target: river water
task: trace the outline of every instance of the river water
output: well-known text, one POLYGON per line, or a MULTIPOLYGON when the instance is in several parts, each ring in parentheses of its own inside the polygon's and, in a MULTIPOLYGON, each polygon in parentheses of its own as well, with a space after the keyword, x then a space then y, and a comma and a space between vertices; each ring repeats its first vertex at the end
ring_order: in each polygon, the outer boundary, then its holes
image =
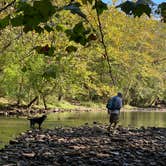
MULTIPOLYGON (((69 112, 59 113, 49 114, 47 119, 46 120, 43 124, 42 128, 48 128, 53 129, 56 127, 76 126, 85 125, 83 124, 87 123, 92 126, 93 122, 95 122, 101 123, 104 124, 108 124, 108 114, 104 111, 98 111, 94 112, 69 112)), ((138 128, 142 126, 147 127, 166 127, 166 112, 121 112, 120 121, 119 125, 126 126, 130 126, 138 128)), ((29 129, 29 122, 27 119, 23 118, 8 118, 0 117, 0 148, 1 148, 6 144, 7 144, 9 140, 13 139, 22 132, 24 132, 29 129)))

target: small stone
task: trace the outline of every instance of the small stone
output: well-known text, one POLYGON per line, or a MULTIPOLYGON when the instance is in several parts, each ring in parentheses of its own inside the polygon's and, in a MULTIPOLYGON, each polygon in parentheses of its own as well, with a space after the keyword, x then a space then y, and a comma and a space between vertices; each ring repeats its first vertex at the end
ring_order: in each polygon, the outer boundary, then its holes
POLYGON ((110 157, 110 155, 109 154, 97 153, 97 157, 110 157))
POLYGON ((109 152, 114 155, 119 155, 119 152, 109 152))
POLYGON ((53 153, 49 152, 44 152, 42 155, 42 156, 47 157, 49 157, 53 155, 53 153))
POLYGON ((17 144, 18 142, 18 140, 10 140, 9 143, 9 144, 13 145, 11 144, 17 144))
POLYGON ((32 137, 33 138, 25 138, 25 141, 29 142, 30 141, 34 141, 36 139, 32 137))
POLYGON ((149 165, 154 166, 158 165, 157 164, 156 162, 150 162, 149 165))
POLYGON ((32 158, 36 155, 35 154, 34 152, 30 153, 24 153, 23 151, 22 155, 29 158, 32 158))
POLYGON ((90 151, 89 154, 94 155, 96 155, 96 152, 92 151, 90 151))

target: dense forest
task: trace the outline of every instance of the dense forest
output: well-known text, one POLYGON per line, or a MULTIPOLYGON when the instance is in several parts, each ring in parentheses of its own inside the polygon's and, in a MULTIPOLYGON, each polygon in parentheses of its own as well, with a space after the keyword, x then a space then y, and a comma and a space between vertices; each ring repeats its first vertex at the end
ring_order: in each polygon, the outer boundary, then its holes
MULTIPOLYGON (((72 1, 62 0, 64 1, 53 0, 52 4, 57 7, 56 12, 51 8, 49 0, 41 1, 40 10, 37 10, 38 4, 33 0, 28 2, 24 1, 14 4, 16 1, 5 1, 13 4, 0 12, 0 87, 0 96, 19 105, 25 105, 32 104, 34 100, 37 104, 44 103, 45 108, 48 104, 52 104, 56 101, 65 100, 70 102, 91 101, 98 103, 106 102, 109 97, 115 94, 119 91, 123 93, 125 104, 136 106, 151 106, 158 97, 163 100, 166 100, 166 25, 165 23, 160 21, 158 17, 153 16, 149 17, 146 12, 139 17, 128 16, 113 5, 109 6, 98 0, 94 9, 92 0, 84 1, 72 1), (43 18, 42 14, 48 16, 48 18, 43 18), (23 22, 26 16, 27 23, 23 22), (41 18, 37 17, 40 12, 41 18), (47 7, 43 4, 47 2, 47 7), (36 17, 33 15, 36 11, 36 17), (22 14, 24 10, 24 18, 22 14)), ((5 6, 4 2, 0 3, 1 8, 5 6)))

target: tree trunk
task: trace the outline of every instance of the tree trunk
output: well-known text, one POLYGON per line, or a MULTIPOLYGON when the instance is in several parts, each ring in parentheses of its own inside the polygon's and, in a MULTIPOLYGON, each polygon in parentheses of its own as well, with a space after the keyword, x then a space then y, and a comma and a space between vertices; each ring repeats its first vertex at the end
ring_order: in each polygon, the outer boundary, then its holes
POLYGON ((32 100, 31 100, 27 106, 27 108, 31 107, 31 106, 38 98, 38 96, 37 96, 32 100))
POLYGON ((46 111, 48 108, 46 102, 45 96, 41 97, 43 98, 43 103, 46 111))
POLYGON ((21 98, 20 94, 22 93, 23 87, 23 83, 24 79, 22 74, 21 79, 21 81, 19 85, 18 93, 17 104, 19 106, 21 102, 21 98))
POLYGON ((58 94, 58 101, 61 101, 63 96, 62 94, 58 94))

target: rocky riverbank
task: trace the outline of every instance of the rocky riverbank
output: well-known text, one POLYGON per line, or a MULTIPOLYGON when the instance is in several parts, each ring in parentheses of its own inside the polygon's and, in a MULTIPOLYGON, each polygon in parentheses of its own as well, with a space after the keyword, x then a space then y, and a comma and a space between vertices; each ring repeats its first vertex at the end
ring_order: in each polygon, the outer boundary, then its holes
POLYGON ((36 166, 40 165, 55 166, 122 166, 131 166, 135 165, 140 166, 144 165, 153 166, 165 166, 166 160, 166 128, 150 128, 130 129, 119 127, 117 128, 116 133, 112 134, 113 133, 108 134, 105 126, 96 125, 92 127, 87 125, 77 128, 57 128, 53 130, 48 129, 46 130, 34 130, 23 133, 15 140, 10 141, 10 144, 5 147, 6 148, 0 150, 0 165, 5 166, 16 166, 36 166))
POLYGON ((14 109, 4 110, 0 110, 0 116, 13 117, 11 116, 20 117, 25 117, 30 115, 34 116, 32 115, 41 114, 46 114, 44 113, 48 114, 51 113, 66 112, 71 112, 75 111, 79 112, 78 111, 80 112, 87 111, 85 112, 94 111, 97 109, 88 108, 84 108, 70 109, 64 109, 60 108, 50 109, 44 110, 46 109, 20 109, 12 108, 14 109))
MULTIPOLYGON (((0 116, 11 117, 15 116, 16 117, 22 117, 33 116, 37 114, 44 114, 63 112, 81 112, 98 111, 106 111, 106 109, 104 108, 95 108, 81 107, 77 107, 79 108, 71 109, 64 109, 60 108, 48 109, 47 110, 43 109, 23 109, 23 108, 21 109, 15 108, 3 110, 0 109, 0 116)), ((120 111, 125 111, 125 112, 129 111, 136 112, 140 111, 141 112, 166 112, 166 108, 136 108, 128 109, 124 108, 120 111)))

